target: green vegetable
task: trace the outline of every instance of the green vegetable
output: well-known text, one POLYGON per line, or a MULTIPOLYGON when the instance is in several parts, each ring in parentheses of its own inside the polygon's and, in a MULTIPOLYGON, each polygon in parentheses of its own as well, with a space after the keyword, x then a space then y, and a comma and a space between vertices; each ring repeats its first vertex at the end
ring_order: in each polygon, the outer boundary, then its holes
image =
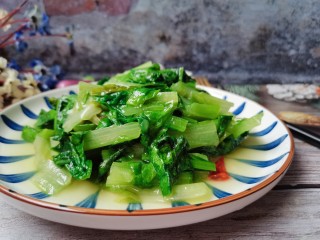
POLYGON ((53 127, 55 131, 56 135, 54 136, 55 140, 59 141, 66 133, 64 131, 63 126, 68 116, 68 112, 72 109, 75 104, 76 100, 76 96, 72 95, 68 96, 65 96, 61 98, 58 99, 56 105, 56 115, 54 121, 54 125, 53 127))
POLYGON ((177 185, 173 188, 173 192, 172 195, 173 201, 184 201, 188 202, 192 204, 202 202, 209 201, 212 196, 212 192, 206 184, 202 182, 197 183, 177 185))
POLYGON ((200 104, 198 103, 192 103, 185 106, 184 114, 189 117, 197 119, 213 119, 217 118, 220 109, 219 105, 200 104))
POLYGON ((111 145, 115 145, 124 142, 136 139, 140 136, 141 131, 139 123, 135 122, 124 124, 120 126, 111 126, 106 128, 102 128, 91 131, 86 134, 84 138, 84 148, 85 150, 89 150, 103 147, 111 145))
POLYGON ((233 105, 232 103, 210 95, 196 88, 195 81, 181 68, 161 69, 159 64, 149 62, 114 76, 103 79, 96 84, 80 82, 78 95, 64 96, 58 99, 49 99, 54 109, 47 111, 42 110, 34 126, 25 126, 21 134, 25 141, 34 142, 39 170, 34 180, 35 184, 49 194, 59 191, 69 184, 71 179, 92 181, 132 202, 138 202, 144 198, 159 198, 159 194, 173 201, 201 202, 211 198, 212 193, 204 183, 210 171, 215 171, 215 163, 209 160, 211 156, 225 155, 234 150, 246 137, 251 129, 259 125, 263 114, 262 112, 248 119, 237 119, 229 110, 233 105))
POLYGON ((64 134, 64 137, 60 139, 60 144, 54 148, 59 154, 53 157, 54 162, 59 166, 65 166, 74 178, 77 179, 82 180, 90 178, 92 169, 92 161, 87 159, 84 152, 83 134, 75 133, 69 136, 64 134))
POLYGON ((231 152, 237 147, 239 146, 241 142, 245 139, 248 134, 248 132, 246 132, 236 138, 232 135, 229 136, 222 141, 220 142, 218 146, 210 146, 197 148, 197 151, 202 152, 214 157, 219 156, 225 155, 231 152))
POLYGON ((226 130, 229 132, 236 138, 240 136, 242 134, 249 131, 250 130, 255 127, 260 125, 261 120, 263 116, 263 112, 261 112, 250 118, 242 119, 235 122, 234 124, 230 125, 228 129, 226 130))
POLYGON ((122 147, 118 149, 109 148, 111 149, 102 150, 101 155, 102 153, 102 161, 99 165, 99 176, 101 179, 104 175, 105 177, 107 173, 109 173, 112 163, 122 154, 125 148, 123 147, 122 147))
POLYGON ((166 196, 170 194, 172 189, 172 184, 182 171, 189 170, 190 168, 190 163, 184 155, 188 144, 185 138, 181 136, 179 137, 173 137, 169 136, 166 129, 163 129, 151 144, 148 156, 156 171, 160 185, 160 189, 163 195, 166 196))
POLYGON ((60 168, 54 164, 55 163, 51 160, 47 160, 41 164, 39 171, 32 177, 31 181, 39 188, 45 193, 51 195, 57 193, 63 189, 71 183, 72 177, 70 173, 65 169, 60 168))
POLYGON ((216 169, 215 165, 214 163, 204 159, 198 156, 193 154, 194 155, 189 154, 191 164, 194 169, 205 170, 211 171, 215 171, 216 169))
POLYGON ((37 120, 34 126, 35 127, 25 126, 23 129, 22 134, 22 138, 27 142, 34 142, 35 139, 37 134, 43 129, 51 129, 53 128, 54 120, 56 116, 56 112, 55 110, 51 110, 47 111, 41 110, 37 120))
POLYGON ((107 179, 106 185, 114 186, 115 185, 130 185, 133 183, 134 179, 134 172, 131 167, 131 163, 129 162, 114 162, 111 167, 110 170, 110 174, 107 179))
POLYGON ((79 111, 78 109, 72 109, 75 111, 70 112, 66 118, 62 126, 65 133, 66 132, 70 132, 76 126, 82 122, 90 119, 94 116, 101 112, 101 110, 99 107, 92 103, 91 103, 89 104, 88 104, 83 108, 79 111))
POLYGON ((35 124, 35 127, 38 128, 52 128, 54 123, 54 120, 56 115, 56 111, 54 110, 50 110, 47 112, 43 110, 41 110, 38 118, 35 124))
POLYGON ((204 121, 196 123, 190 124, 188 125, 186 130, 183 134, 183 135, 187 140, 191 149, 203 146, 217 146, 219 143, 219 139, 214 121, 206 120, 208 121, 204 121))
POLYGON ((232 103, 210 95, 204 92, 201 92, 194 88, 180 81, 171 86, 171 89, 178 92, 179 95, 188 99, 195 102, 202 104, 207 104, 212 105, 215 109, 219 108, 219 113, 221 114, 228 113, 229 109, 234 105, 232 103))
POLYGON ((22 139, 26 141, 27 142, 32 142, 30 143, 34 142, 35 139, 37 134, 38 134, 40 130, 29 126, 25 126, 22 131, 22 139))
POLYGON ((34 142, 35 153, 36 165, 37 166, 41 165, 41 164, 47 160, 52 159, 51 146, 50 141, 50 137, 53 136, 54 132, 53 130, 47 129, 42 129, 41 132, 36 135, 34 142))
POLYGON ((187 128, 188 120, 175 116, 171 116, 170 120, 169 118, 168 120, 168 124, 167 122, 168 128, 179 131, 180 132, 185 132, 186 128, 187 128))

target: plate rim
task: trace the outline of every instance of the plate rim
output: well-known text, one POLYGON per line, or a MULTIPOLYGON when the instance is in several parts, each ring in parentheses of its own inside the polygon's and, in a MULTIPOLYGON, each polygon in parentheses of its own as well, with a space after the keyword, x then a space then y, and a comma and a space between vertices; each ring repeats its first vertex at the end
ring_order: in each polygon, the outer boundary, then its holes
MULTIPOLYGON (((76 214, 83 214, 105 216, 120 216, 124 217, 131 216, 129 217, 149 216, 175 214, 201 210, 223 205, 236 201, 249 196, 263 189, 284 175, 292 163, 295 150, 295 146, 292 134, 286 125, 273 113, 267 108, 258 103, 247 98, 224 90, 205 86, 197 86, 204 90, 213 90, 225 95, 231 95, 245 99, 247 101, 257 105, 263 109, 268 111, 268 113, 274 116, 282 125, 286 129, 290 143, 290 149, 283 164, 273 175, 254 186, 238 193, 222 198, 198 204, 193 204, 185 206, 151 209, 146 209, 130 211, 124 210, 100 209, 86 208, 60 204, 48 202, 40 199, 33 198, 10 189, 1 184, 0 185, 0 193, 7 195, 7 196, 23 202, 24 203, 30 204, 36 207, 44 208, 61 212, 66 212, 76 214)), ((63 92, 76 90, 78 86, 74 85, 65 88, 52 90, 38 94, 13 104, 0 112, 1 115, 26 102, 32 101, 36 98, 40 98, 56 92, 63 92)))

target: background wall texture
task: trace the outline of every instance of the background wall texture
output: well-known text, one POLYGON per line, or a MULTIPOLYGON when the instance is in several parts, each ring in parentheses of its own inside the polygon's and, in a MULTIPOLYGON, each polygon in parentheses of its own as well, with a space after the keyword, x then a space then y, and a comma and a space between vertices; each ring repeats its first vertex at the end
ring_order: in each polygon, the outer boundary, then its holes
MULTIPOLYGON (((164 0, 160 1, 142 0, 80 0, 76 1, 66 0, 46 0, 34 1, 44 8, 51 17, 52 32, 63 32, 66 26, 73 26, 74 39, 76 52, 75 56, 70 56, 65 39, 57 38, 44 38, 34 43, 30 41, 28 50, 23 54, 16 54, 14 49, 8 49, 9 57, 14 57, 20 62, 25 62, 32 57, 40 57, 48 64, 59 62, 70 74, 82 74, 94 73, 99 74, 110 73, 124 70, 148 60, 156 61, 167 66, 184 66, 195 73, 207 76, 212 82, 233 83, 300 82, 320 83, 320 1, 314 0, 189 0, 164 0)), ((1 0, 0 7, 12 10, 20 1, 16 0, 1 0)))

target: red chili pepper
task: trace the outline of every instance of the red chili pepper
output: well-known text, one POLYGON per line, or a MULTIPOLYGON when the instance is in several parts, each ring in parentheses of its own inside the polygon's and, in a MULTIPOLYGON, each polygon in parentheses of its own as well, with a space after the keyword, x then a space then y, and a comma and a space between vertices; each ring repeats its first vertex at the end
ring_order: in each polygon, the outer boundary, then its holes
POLYGON ((215 162, 216 166, 216 171, 213 171, 209 173, 209 179, 222 181, 224 180, 228 180, 230 178, 229 175, 226 170, 224 159, 224 157, 222 156, 215 162))

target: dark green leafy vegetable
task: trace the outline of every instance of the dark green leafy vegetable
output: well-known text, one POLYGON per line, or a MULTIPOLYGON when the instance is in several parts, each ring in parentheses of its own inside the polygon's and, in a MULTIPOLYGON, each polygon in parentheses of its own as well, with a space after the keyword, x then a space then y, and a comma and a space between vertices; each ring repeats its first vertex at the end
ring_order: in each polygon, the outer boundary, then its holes
MULTIPOLYGON (((97 85, 84 82, 79 82, 79 91, 77 95, 64 96, 58 99, 49 99, 54 109, 47 111, 41 111, 38 119, 33 127, 26 126, 22 133, 23 139, 29 142, 35 141, 46 147, 42 153, 40 147, 36 147, 38 156, 41 161, 51 158, 58 169, 56 173, 71 175, 73 179, 83 180, 87 179, 102 184, 113 191, 127 191, 132 201, 138 201, 134 193, 138 189, 153 188, 157 187, 164 197, 175 195, 174 199, 188 198, 188 190, 191 194, 201 189, 203 196, 210 197, 210 192, 204 184, 197 184, 205 180, 209 172, 215 170, 215 163, 209 161, 209 157, 227 154, 235 149, 245 138, 251 129, 260 124, 262 113, 246 119, 237 119, 229 111, 232 103, 210 95, 203 91, 198 90, 195 85, 195 80, 186 73, 183 68, 171 69, 161 69, 159 64, 148 62, 139 66, 112 77, 100 80, 97 85)), ((62 186, 54 182, 47 186, 56 186, 60 190, 71 181, 67 181, 62 186)), ((44 177, 42 172, 37 181, 38 186, 44 177)), ((46 175, 49 169, 57 169, 52 167, 43 169, 46 175)), ((54 174, 45 179, 55 179, 54 174)))
POLYGON ((122 146, 118 149, 115 149, 111 148, 104 150, 103 149, 101 153, 102 155, 102 161, 99 165, 99 173, 98 177, 101 178, 106 176, 106 175, 109 171, 113 162, 124 152, 125 148, 126 147, 122 146))
POLYGON ((41 110, 38 118, 35 124, 35 127, 38 128, 46 128, 51 129, 53 128, 54 120, 56 116, 56 112, 55 110, 51 110, 47 111, 41 110))
POLYGON ((76 134, 71 134, 71 136, 65 135, 60 139, 60 144, 54 148, 59 154, 53 157, 54 163, 59 166, 65 166, 72 176, 76 179, 82 180, 90 178, 92 169, 92 161, 87 159, 84 152, 83 143, 83 134, 74 133, 76 134))
POLYGON ((219 156, 225 155, 231 152, 237 147, 238 147, 248 134, 248 132, 244 132, 244 133, 236 138, 232 135, 231 135, 226 138, 217 146, 210 146, 197 148, 196 151, 205 153, 209 155, 214 157, 219 156))
POLYGON ((55 110, 51 110, 47 111, 41 110, 34 127, 26 126, 23 129, 22 134, 22 138, 27 142, 34 142, 36 135, 41 132, 42 129, 53 129, 54 121, 56 116, 56 112, 55 110))
POLYGON ((216 125, 217 131, 219 138, 223 137, 229 125, 233 118, 233 116, 231 115, 219 115, 214 121, 216 125))
POLYGON ((25 126, 22 131, 22 139, 26 141, 27 142, 32 142, 30 143, 34 142, 35 139, 37 134, 41 131, 40 130, 29 126, 25 126))
POLYGON ((54 123, 54 129, 56 132, 56 136, 55 134, 54 140, 59 141, 65 134, 63 127, 63 125, 66 120, 68 116, 68 111, 72 109, 75 103, 76 97, 73 95, 69 95, 71 96, 65 96, 61 98, 57 101, 56 110, 56 115, 54 123))
POLYGON ((166 129, 162 129, 154 140, 151 144, 149 151, 149 158, 155 169, 160 183, 160 188, 164 196, 169 195, 172 189, 172 184, 176 179, 182 171, 191 170, 190 163, 186 157, 185 152, 188 144, 185 138, 181 136, 179 137, 173 137, 169 136, 166 129))

